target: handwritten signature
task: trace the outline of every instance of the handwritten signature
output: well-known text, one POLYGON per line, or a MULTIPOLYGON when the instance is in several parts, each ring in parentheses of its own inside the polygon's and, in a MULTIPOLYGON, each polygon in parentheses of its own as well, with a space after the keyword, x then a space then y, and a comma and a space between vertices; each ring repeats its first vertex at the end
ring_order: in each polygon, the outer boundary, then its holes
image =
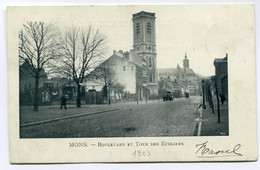
POLYGON ((214 157, 220 157, 237 156, 244 156, 240 153, 239 152, 240 147, 241 149, 241 144, 238 144, 233 147, 233 149, 225 149, 215 150, 211 149, 207 146, 208 142, 207 140, 206 142, 199 144, 196 145, 196 148, 198 148, 196 152, 194 153, 196 154, 200 157, 205 157, 209 158, 214 157))

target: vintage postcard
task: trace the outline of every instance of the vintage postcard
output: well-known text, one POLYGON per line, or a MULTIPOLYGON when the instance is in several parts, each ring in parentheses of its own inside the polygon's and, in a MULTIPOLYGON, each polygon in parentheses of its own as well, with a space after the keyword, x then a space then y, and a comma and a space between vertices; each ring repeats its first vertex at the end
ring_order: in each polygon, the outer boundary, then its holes
POLYGON ((254 4, 205 4, 203 5, 183 5, 75 6, 22 6, 7 7, 7 29, 9 97, 10 163, 68 163, 91 162, 164 162, 205 161, 257 161, 257 131, 256 94, 255 41, 254 4))

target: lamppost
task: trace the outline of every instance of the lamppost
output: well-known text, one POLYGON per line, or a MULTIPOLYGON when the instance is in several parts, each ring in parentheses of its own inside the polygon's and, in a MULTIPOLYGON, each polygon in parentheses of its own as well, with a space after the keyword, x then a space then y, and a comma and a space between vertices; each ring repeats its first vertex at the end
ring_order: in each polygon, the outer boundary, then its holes
POLYGON ((147 84, 143 84, 144 90, 145 92, 146 104, 147 102, 148 98, 147 100, 148 95, 148 91, 147 84))
POLYGON ((205 87, 204 83, 205 83, 203 79, 201 82, 202 86, 202 90, 203 100, 203 106, 202 104, 203 109, 206 109, 205 100, 205 96, 204 85, 205 87))

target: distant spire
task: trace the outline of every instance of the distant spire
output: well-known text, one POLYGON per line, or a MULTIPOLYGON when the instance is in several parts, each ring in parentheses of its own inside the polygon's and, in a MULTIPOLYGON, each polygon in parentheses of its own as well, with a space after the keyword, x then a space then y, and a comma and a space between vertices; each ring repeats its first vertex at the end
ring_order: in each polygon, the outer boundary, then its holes
POLYGON ((187 59, 187 55, 185 51, 185 59, 187 59))

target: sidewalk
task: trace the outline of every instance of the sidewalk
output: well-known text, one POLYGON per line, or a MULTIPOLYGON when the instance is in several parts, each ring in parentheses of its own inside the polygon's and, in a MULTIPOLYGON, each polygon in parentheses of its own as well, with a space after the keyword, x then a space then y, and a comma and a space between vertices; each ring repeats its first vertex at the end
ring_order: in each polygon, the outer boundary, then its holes
MULTIPOLYGON (((110 105, 106 104, 85 104, 85 103, 83 100, 81 103, 81 108, 85 108, 96 107, 94 108, 101 107, 106 107, 110 105)), ((111 105, 124 105, 133 104, 137 104, 137 101, 121 101, 119 102, 111 102, 111 105)), ((138 101, 138 104, 155 103, 156 102, 163 102, 163 100, 162 99, 158 100, 159 99, 155 99, 153 100, 147 100, 149 101, 144 100, 138 101)), ((47 105, 39 106, 39 109, 44 108, 59 108, 60 106, 60 104, 54 104, 50 105, 47 105)), ((69 108, 77 108, 76 105, 76 101, 73 102, 75 103, 70 102, 65 105, 69 108)), ((26 109, 32 109, 33 107, 34 106, 29 106, 24 105, 20 106, 20 108, 21 110, 26 109)))
POLYGON ((89 105, 83 104, 82 103, 81 108, 77 108, 75 104, 71 104, 67 105, 67 110, 64 109, 60 110, 60 105, 39 106, 39 110, 38 112, 34 112, 32 106, 20 106, 20 125, 32 124, 36 122, 41 122, 50 121, 63 118, 75 117, 79 116, 96 114, 97 113, 101 113, 108 112, 112 110, 125 109, 130 109, 131 106, 136 105, 136 106, 146 104, 152 104, 156 103, 163 102, 162 100, 150 100, 146 102, 145 99, 144 101, 140 101, 139 100, 138 105, 136 101, 129 101, 123 102, 111 103, 111 105, 105 104, 93 104, 89 105))
POLYGON ((212 112, 212 109, 210 108, 209 103, 205 101, 206 109, 202 109, 202 116, 201 127, 201 131, 200 135, 203 136, 224 136, 229 135, 229 128, 228 109, 228 105, 227 101, 222 105, 220 101, 219 105, 220 103, 220 123, 218 123, 218 116, 217 103, 216 96, 213 96, 214 111, 214 115, 212 112))
POLYGON ((59 107, 60 106, 53 106, 49 107, 43 106, 45 107, 40 107, 38 112, 34 112, 32 108, 26 108, 20 109, 20 126, 23 126, 27 124, 32 124, 36 122, 52 121, 52 120, 68 118, 69 117, 75 117, 80 116, 89 115, 97 113, 101 113, 110 111, 116 109, 112 107, 101 107, 93 108, 81 107, 83 108, 72 107, 68 106, 66 111, 64 108, 61 111, 59 107))

